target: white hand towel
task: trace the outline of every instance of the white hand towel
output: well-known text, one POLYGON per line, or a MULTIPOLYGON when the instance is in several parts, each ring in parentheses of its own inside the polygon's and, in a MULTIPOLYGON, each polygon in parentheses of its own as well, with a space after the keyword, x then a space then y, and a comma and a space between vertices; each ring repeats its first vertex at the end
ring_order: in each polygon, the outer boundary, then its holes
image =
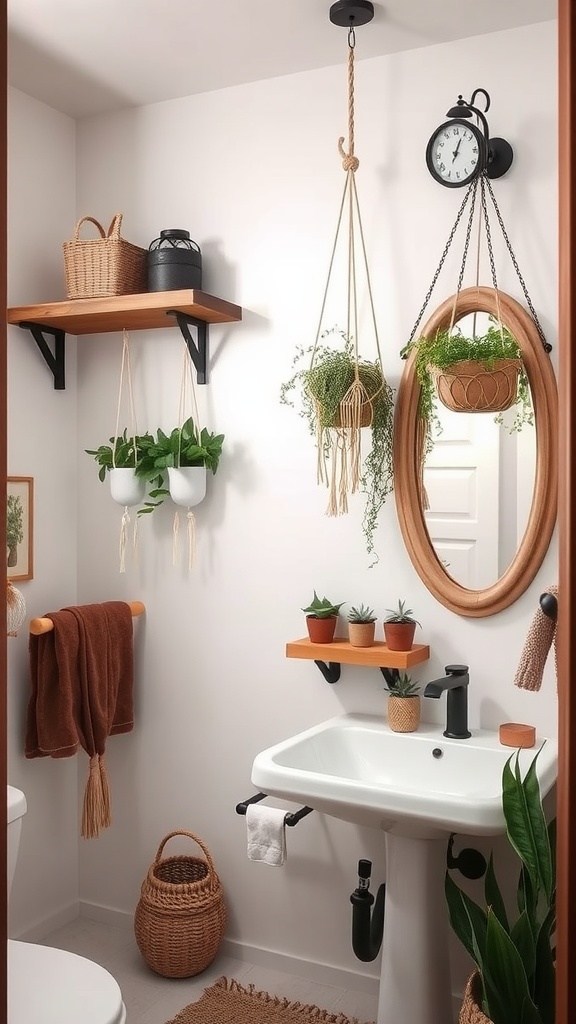
POLYGON ((247 833, 247 851, 249 859, 275 866, 283 866, 286 856, 286 849, 284 817, 286 812, 280 809, 253 804, 249 804, 246 811, 247 833))

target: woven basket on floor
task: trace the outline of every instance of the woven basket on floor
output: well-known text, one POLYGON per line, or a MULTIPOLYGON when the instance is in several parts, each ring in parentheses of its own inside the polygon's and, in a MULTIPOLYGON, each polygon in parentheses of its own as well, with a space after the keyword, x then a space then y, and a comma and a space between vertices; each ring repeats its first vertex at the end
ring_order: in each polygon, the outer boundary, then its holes
POLYGON ((482 1010, 480 1004, 482 993, 482 986, 479 973, 476 970, 468 979, 465 990, 462 1004, 459 1015, 459 1024, 492 1024, 491 1019, 486 1016, 482 1010))
POLYGON ((135 937, 141 953, 149 967, 162 976, 173 978, 190 977, 203 971, 216 956, 226 924, 226 909, 221 884, 208 850, 198 837, 188 831, 173 831, 163 839, 142 885, 134 922, 135 937), (179 835, 188 837, 204 850, 205 859, 184 855, 162 858, 163 849, 168 840, 179 835))
POLYGON ((107 234, 100 223, 92 217, 87 216, 80 219, 76 226, 73 239, 63 243, 67 296, 72 299, 89 298, 141 293, 147 290, 147 250, 134 245, 120 237, 122 214, 115 214, 107 234), (100 237, 96 239, 79 239, 80 227, 87 221, 92 223, 98 230, 100 237))
POLYGON ((454 412, 501 412, 509 408, 516 402, 518 375, 522 365, 519 359, 496 359, 493 365, 488 368, 485 364, 474 360, 462 360, 445 369, 431 368, 440 402, 454 412))

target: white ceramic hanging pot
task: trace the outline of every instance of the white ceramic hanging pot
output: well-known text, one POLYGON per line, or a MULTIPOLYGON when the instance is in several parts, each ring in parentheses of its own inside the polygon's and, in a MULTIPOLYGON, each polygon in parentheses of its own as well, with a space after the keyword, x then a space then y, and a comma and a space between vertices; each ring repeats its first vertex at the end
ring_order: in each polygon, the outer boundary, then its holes
POLYGON ((177 504, 186 507, 190 507, 198 504, 204 499, 206 492, 206 466, 194 467, 168 468, 169 486, 171 499, 177 504))
POLYGON ((114 468, 109 471, 111 495, 114 501, 121 505, 130 507, 141 503, 144 499, 146 488, 146 481, 136 476, 133 468, 114 468))

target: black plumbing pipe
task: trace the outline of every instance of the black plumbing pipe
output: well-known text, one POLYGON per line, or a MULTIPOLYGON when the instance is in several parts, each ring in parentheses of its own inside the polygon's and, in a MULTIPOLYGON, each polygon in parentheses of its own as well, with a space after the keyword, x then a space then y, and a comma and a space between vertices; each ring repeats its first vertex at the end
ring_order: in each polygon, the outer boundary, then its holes
POLYGON ((369 882, 372 865, 370 861, 362 859, 358 865, 358 886, 350 896, 350 900, 353 906, 352 923, 352 942, 353 950, 357 958, 363 962, 371 962, 377 957, 382 943, 384 926, 385 894, 385 883, 380 884, 375 901, 374 896, 369 891, 369 882))

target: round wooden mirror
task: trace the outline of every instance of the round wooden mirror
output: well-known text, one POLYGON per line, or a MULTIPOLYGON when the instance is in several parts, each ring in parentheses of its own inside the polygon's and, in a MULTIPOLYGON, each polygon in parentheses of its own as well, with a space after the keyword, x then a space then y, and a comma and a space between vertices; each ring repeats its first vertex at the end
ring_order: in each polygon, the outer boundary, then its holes
MULTIPOLYGON (((441 603, 451 610, 465 616, 480 617, 494 614, 509 606, 525 591, 537 572, 547 551, 556 520, 558 460, 557 456, 558 404, 556 382, 553 369, 535 324, 528 312, 512 297, 486 287, 470 287, 446 300, 431 316, 420 333, 427 337, 449 328, 453 317, 456 322, 473 313, 486 313, 501 321, 517 341, 530 389, 534 414, 535 452, 532 498, 523 535, 506 568, 492 584, 474 590, 455 579, 431 540, 422 499, 422 423, 419 413, 420 386, 416 374, 414 350, 408 357, 399 388, 395 411, 394 466, 396 507, 405 544, 414 567, 427 587, 441 603)), ((520 466, 517 476, 521 479, 523 470, 520 466)))

